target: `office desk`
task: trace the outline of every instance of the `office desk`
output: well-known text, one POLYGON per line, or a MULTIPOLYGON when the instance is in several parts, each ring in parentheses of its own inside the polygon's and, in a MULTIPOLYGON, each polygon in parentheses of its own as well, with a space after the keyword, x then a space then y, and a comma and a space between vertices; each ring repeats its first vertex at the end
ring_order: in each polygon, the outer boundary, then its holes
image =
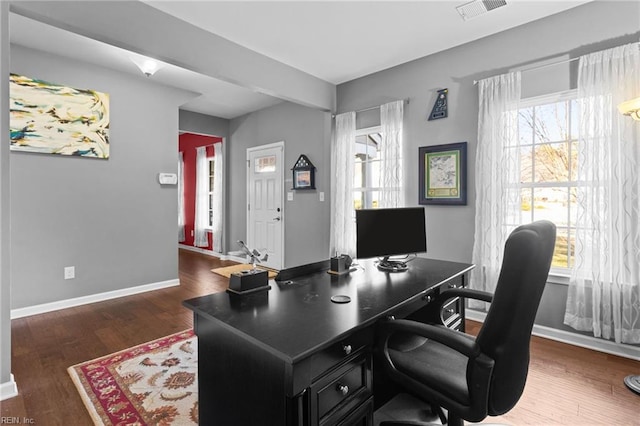
MULTIPOLYGON (((418 258, 409 263, 409 270, 401 273, 391 273, 378 271, 373 261, 361 261, 359 269, 347 275, 335 276, 324 270, 296 277, 285 283, 270 280, 271 290, 245 295, 219 293, 188 300, 182 303, 194 312, 194 330, 198 337, 199 375, 199 408, 200 424, 221 426, 232 425, 298 425, 371 424, 373 409, 372 354, 376 321, 389 315, 403 318, 428 304, 430 297, 444 287, 465 285, 465 275, 474 265, 418 258), (332 303, 331 296, 339 294, 351 296, 351 302, 343 304, 332 303)), ((457 317, 457 326, 463 327, 464 310, 459 301, 452 318, 457 317)))

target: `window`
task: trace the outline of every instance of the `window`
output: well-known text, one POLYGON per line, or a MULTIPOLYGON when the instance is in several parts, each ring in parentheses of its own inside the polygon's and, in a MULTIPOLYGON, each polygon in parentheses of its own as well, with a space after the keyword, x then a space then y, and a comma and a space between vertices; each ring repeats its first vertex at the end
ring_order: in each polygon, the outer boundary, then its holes
POLYGON ((520 165, 521 223, 545 219, 555 222, 557 229, 557 237, 552 266, 556 273, 567 273, 567 269, 572 266, 575 237, 576 207, 576 175, 578 152, 578 124, 576 93, 573 91, 560 94, 553 97, 536 98, 522 103, 519 111, 520 165))
POLYGON ((208 170, 209 181, 208 194, 208 226, 211 227, 213 226, 214 209, 213 201, 214 181, 214 174, 215 168, 214 157, 210 157, 208 160, 209 167, 208 170))
POLYGON ((354 210, 376 208, 379 206, 379 199, 381 187, 381 149, 382 136, 380 126, 356 131, 353 191, 354 210))

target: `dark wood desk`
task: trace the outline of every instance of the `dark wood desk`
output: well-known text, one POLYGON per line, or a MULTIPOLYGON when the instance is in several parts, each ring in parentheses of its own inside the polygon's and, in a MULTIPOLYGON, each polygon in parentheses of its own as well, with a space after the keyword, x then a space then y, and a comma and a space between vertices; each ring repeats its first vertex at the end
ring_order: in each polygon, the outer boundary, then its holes
MULTIPOLYGON (((465 275, 474 265, 418 258, 409 263, 409 270, 401 273, 386 273, 378 270, 372 261, 361 261, 359 269, 347 275, 338 276, 330 274, 325 270, 296 277, 281 283, 271 280, 271 290, 240 296, 224 292, 188 300, 182 304, 194 312, 194 327, 198 340, 199 372, 199 408, 200 424, 221 426, 232 425, 298 425, 371 424, 373 410, 372 353, 376 321, 389 315, 404 317, 427 305, 431 296, 447 286, 465 286, 465 275), (331 296, 339 294, 351 296, 351 302, 344 304, 332 303, 331 296)), ((459 302, 454 309, 449 309, 452 324, 463 328, 464 308, 459 302)))

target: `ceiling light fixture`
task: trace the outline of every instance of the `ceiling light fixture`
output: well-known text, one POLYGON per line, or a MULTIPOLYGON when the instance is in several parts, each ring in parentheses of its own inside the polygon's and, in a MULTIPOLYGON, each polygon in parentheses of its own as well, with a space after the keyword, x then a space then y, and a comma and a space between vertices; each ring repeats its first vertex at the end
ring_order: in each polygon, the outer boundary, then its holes
POLYGON ((624 115, 631 116, 635 120, 640 121, 640 97, 624 102, 623 102, 618 105, 618 110, 624 115))
POLYGON ((154 60, 147 58, 142 57, 140 58, 131 58, 132 62, 134 62, 139 69, 148 77, 152 76, 157 71, 161 68, 161 64, 154 60))

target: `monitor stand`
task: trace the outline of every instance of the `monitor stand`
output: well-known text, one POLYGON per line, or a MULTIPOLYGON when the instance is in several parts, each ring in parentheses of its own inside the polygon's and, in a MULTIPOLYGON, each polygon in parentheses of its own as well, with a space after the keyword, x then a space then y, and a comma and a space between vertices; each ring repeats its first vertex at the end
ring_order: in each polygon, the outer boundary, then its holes
POLYGON ((388 256, 385 256, 378 262, 377 267, 380 270, 386 272, 403 272, 408 270, 408 266, 407 266, 406 262, 390 260, 388 256))

